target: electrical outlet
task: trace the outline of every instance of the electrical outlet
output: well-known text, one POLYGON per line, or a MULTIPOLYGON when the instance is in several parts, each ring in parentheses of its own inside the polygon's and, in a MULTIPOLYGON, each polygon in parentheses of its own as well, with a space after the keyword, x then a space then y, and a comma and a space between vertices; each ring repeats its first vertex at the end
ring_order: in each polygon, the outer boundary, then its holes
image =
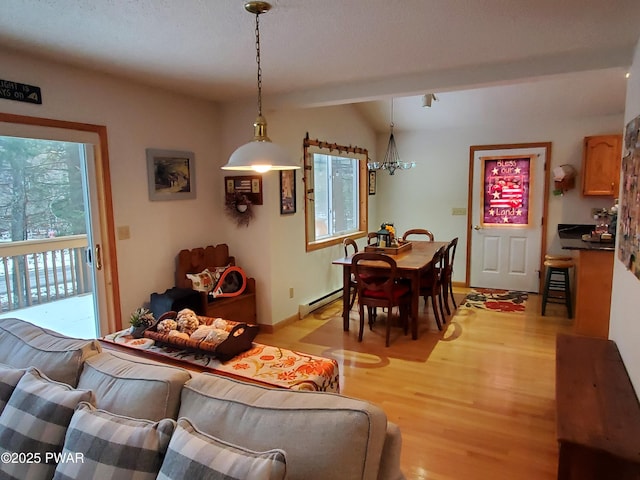
POLYGON ((467 213, 467 209, 463 207, 461 208, 452 208, 452 215, 466 215, 467 213))
POLYGON ((289 297, 290 299, 294 298, 294 289, 292 286, 289 290, 289 297))

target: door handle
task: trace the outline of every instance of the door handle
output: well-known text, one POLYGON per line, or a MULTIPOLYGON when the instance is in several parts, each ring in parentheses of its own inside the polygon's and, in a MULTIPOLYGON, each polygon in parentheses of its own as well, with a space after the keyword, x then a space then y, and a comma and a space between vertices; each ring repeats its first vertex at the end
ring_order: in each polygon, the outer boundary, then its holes
POLYGON ((473 228, 475 230, 480 230, 483 228, 479 225, 474 225, 473 228))
POLYGON ((97 243, 94 249, 95 266, 96 270, 101 270, 102 268, 102 264, 101 245, 97 243))

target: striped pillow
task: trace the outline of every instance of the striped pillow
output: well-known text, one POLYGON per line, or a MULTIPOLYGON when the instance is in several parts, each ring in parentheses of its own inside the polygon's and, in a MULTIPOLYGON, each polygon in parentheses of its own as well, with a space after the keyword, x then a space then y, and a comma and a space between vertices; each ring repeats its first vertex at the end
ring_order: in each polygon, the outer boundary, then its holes
POLYGON ((55 455, 61 452, 67 427, 78 403, 82 401, 95 401, 92 391, 74 389, 68 385, 51 380, 35 368, 31 366, 19 381, 0 416, 0 456, 9 453, 25 453, 24 462, 0 463, 1 478, 34 479, 52 478, 56 465, 55 455))
POLYGON ((71 420, 64 443, 63 458, 69 460, 59 462, 55 472, 54 480, 86 479, 143 480, 156 478, 176 424, 173 419, 164 419, 157 422, 118 415, 94 408, 90 403, 82 402, 78 406, 71 420))
POLYGON ((198 431, 187 418, 179 418, 175 433, 171 439, 167 453, 157 478, 159 480, 203 479, 223 478, 227 480, 241 479, 264 480, 281 480, 285 478, 286 472, 286 465, 285 452, 276 448, 265 452, 256 452, 233 445, 198 431))
POLYGON ((27 370, 25 369, 17 369, 0 363, 0 413, 4 410, 5 406, 19 381, 27 370))

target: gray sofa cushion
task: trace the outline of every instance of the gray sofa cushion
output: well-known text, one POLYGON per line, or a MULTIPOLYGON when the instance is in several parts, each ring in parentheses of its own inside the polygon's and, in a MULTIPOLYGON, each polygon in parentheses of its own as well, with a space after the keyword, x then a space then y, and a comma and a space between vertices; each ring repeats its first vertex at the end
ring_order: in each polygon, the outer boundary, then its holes
POLYGON ((182 400, 179 416, 189 418, 200 431, 228 442, 257 451, 263 451, 278 448, 286 452, 287 478, 291 480, 302 479, 307 480, 333 478, 337 473, 342 478, 376 480, 387 427, 386 416, 382 410, 370 403, 330 393, 271 389, 209 374, 198 374, 183 387, 182 400))
POLYGON ((78 383, 78 387, 95 391, 97 407, 119 415, 155 421, 168 417, 177 419, 182 385, 192 377, 187 370, 144 359, 123 353, 106 351, 87 359, 78 383))
POLYGON ((33 479, 41 479, 52 478, 56 465, 53 455, 62 451, 66 430, 76 407, 82 401, 93 401, 93 392, 73 388, 66 384, 49 379, 35 368, 29 368, 19 381, 15 388, 0 417, 0 453, 3 459, 12 458, 11 454, 24 453, 16 461, 2 462, 0 478, 33 479))
POLYGON ((0 414, 4 409, 6 404, 19 381, 25 373, 27 369, 17 369, 0 363, 0 414))
POLYGON ((51 379, 76 387, 84 360, 100 352, 101 348, 97 340, 88 340, 71 338, 22 320, 10 318, 0 321, 0 362, 17 368, 36 367, 51 379))
POLYGON ((171 436, 175 430, 176 422, 171 419, 165 419, 155 422, 117 415, 95 408, 89 403, 81 402, 75 410, 66 433, 62 458, 80 459, 81 461, 58 462, 53 480, 88 479, 155 480, 162 464, 171 436))
POLYGON ((171 439, 168 450, 158 476, 156 480, 199 479, 240 479, 263 480, 284 480, 286 473, 286 463, 285 454, 282 450, 276 449, 265 452, 255 452, 223 441, 198 431, 187 418, 179 418, 176 430, 171 439))

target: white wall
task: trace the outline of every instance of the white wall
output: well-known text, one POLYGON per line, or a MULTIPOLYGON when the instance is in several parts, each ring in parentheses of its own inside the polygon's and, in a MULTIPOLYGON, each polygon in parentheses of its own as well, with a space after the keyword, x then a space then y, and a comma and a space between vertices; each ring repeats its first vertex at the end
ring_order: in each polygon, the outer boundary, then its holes
MULTIPOLYGON (((525 117, 507 128, 496 128, 482 124, 472 128, 445 129, 425 132, 394 132, 398 152, 402 161, 416 161, 416 169, 396 172, 392 177, 385 172, 378 173, 377 215, 376 222, 392 221, 400 233, 410 228, 429 228, 437 239, 450 239, 458 235, 459 241, 453 278, 455 282, 464 282, 466 274, 466 236, 467 216, 452 216, 452 208, 467 207, 469 173, 469 154, 471 146, 476 145, 552 142, 551 169, 562 164, 572 164, 578 172, 576 188, 561 196, 550 195, 547 244, 548 250, 557 253, 561 251, 556 231, 558 223, 594 223, 589 213, 592 207, 610 207, 614 203, 611 198, 585 197, 581 195, 582 144, 584 136, 622 132, 623 119, 621 115, 577 119, 555 123, 525 117)), ((378 150, 383 156, 388 142, 388 134, 378 136, 378 150)))
MULTIPOLYGON (((637 395, 640 391, 640 350, 639 346, 640 332, 640 323, 637 312, 640 311, 640 280, 628 271, 619 259, 616 252, 614 268, 613 286, 609 337, 616 342, 637 395)), ((632 67, 630 71, 631 75, 628 84, 624 125, 640 114, 640 42, 636 50, 632 67)))
POLYGON ((220 121, 216 104, 182 96, 177 92, 163 91, 102 75, 1 51, 2 78, 41 87, 43 105, 34 105, 0 99, 0 112, 105 125, 108 133, 115 227, 129 225, 131 239, 118 241, 116 246, 123 322, 127 322, 130 313, 149 299, 150 293, 174 286, 175 257, 180 249, 218 243, 220 232, 214 226, 220 212, 212 207, 216 193, 214 173, 220 161, 220 121), (185 150, 195 152, 197 198, 193 200, 150 202, 148 197, 145 148, 185 150))

